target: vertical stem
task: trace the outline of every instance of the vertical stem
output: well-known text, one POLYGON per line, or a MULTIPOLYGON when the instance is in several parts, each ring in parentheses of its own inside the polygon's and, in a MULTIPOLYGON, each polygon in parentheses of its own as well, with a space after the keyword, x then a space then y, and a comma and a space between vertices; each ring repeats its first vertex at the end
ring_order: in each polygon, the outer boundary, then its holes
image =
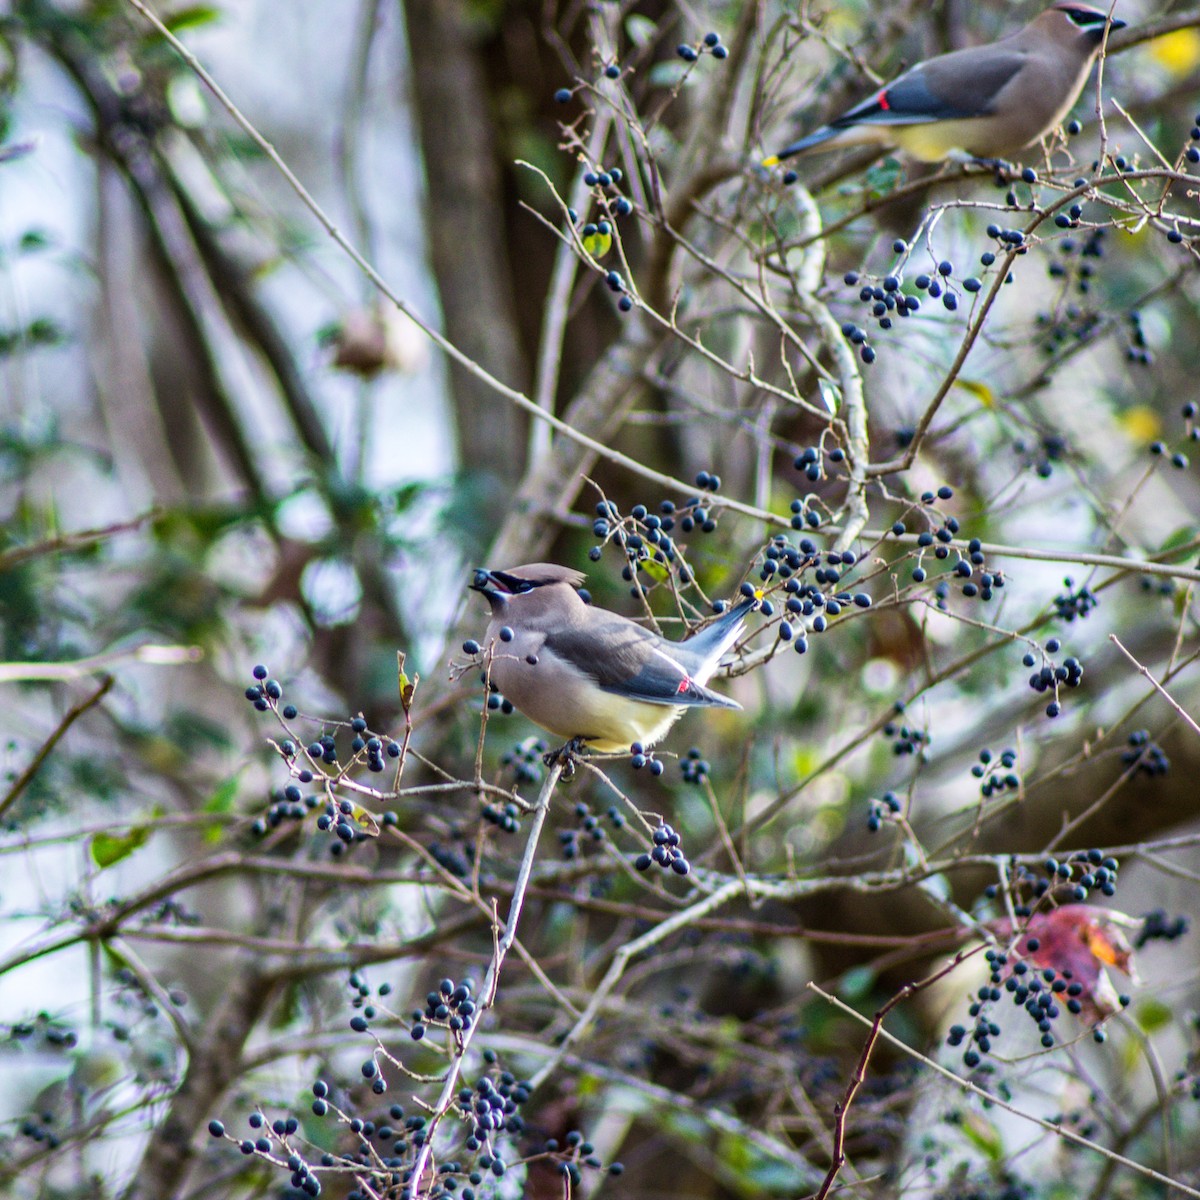
MULTIPOLYGON (((554 791, 563 768, 561 759, 550 770, 543 784, 532 814, 532 823, 523 854, 505 924, 479 995, 486 998, 494 994, 504 961, 516 938, 519 919, 532 870, 536 849, 554 791)), ((454 1100, 459 1078, 469 1045, 480 1026, 485 1007, 481 1005, 478 1015, 468 1030, 464 1031, 458 1052, 450 1064, 428 1128, 428 1134, 415 1159, 409 1185, 414 1198, 420 1197, 420 1182, 432 1152, 434 1135, 437 1125, 449 1110, 454 1100)))

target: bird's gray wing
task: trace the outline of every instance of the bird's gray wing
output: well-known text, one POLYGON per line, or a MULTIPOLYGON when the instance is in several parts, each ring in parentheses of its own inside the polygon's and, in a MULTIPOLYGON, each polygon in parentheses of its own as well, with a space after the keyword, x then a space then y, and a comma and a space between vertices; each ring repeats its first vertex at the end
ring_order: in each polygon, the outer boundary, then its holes
POLYGON ((902 125, 983 117, 993 113, 995 98, 1028 60, 1028 55, 1017 49, 998 45, 949 53, 919 64, 829 124, 834 129, 861 124, 902 125))
POLYGON ((563 660, 594 680, 601 690, 645 703, 679 707, 700 706, 741 707, 734 702, 693 681, 684 668, 670 653, 670 644, 631 622, 619 620, 610 622, 594 622, 583 628, 574 628, 547 633, 542 651, 563 660))

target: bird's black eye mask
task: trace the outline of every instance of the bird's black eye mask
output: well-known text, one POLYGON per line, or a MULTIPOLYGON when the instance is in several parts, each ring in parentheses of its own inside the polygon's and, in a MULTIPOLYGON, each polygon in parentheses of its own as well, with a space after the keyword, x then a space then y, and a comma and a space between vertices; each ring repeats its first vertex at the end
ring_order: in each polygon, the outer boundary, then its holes
POLYGON ((500 590, 515 595, 525 593, 540 585, 542 581, 535 581, 519 577, 500 571, 488 571, 481 569, 476 569, 473 577, 472 588, 479 591, 500 590))
POLYGON ((1060 9, 1072 23, 1082 30, 1092 33, 1099 39, 1103 34, 1106 25, 1110 25, 1112 32, 1126 27, 1126 22, 1116 18, 1109 18, 1107 13, 1098 11, 1085 6, 1075 7, 1064 7, 1060 9))

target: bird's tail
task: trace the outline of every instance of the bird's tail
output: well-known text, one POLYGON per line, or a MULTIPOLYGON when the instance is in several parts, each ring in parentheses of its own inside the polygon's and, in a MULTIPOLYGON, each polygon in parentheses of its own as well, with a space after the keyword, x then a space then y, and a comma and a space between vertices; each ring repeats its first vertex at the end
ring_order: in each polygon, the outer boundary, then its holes
POLYGON ((746 615, 759 604, 758 598, 748 598, 721 615, 699 632, 673 648, 675 653, 692 678, 703 684, 712 675, 724 654, 734 645, 744 629, 746 615))
POLYGON ((774 167, 786 159, 802 153, 826 142, 835 136, 840 131, 830 126, 823 126, 797 141, 790 144, 774 155, 770 156, 763 160, 763 167, 774 167))

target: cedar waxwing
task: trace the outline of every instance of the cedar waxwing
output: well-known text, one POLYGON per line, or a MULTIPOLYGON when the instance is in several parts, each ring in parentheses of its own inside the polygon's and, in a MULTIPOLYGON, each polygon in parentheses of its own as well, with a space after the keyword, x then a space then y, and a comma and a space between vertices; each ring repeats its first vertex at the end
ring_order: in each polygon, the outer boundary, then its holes
POLYGON ((627 752, 635 742, 647 748, 660 740, 686 707, 742 707, 703 686, 743 631, 745 614, 759 602, 749 598, 726 612, 684 642, 670 642, 624 616, 587 605, 576 590, 584 581, 583 573, 553 564, 533 564, 502 571, 476 570, 470 586, 487 597, 492 613, 486 636, 491 648, 490 681, 526 716, 550 732, 569 741, 580 739, 599 752, 627 752))
POLYGON ((868 145, 901 149, 920 161, 935 162, 954 156, 997 161, 1018 154, 1062 122, 1080 94, 1107 29, 1122 29, 1126 23, 1084 4, 1061 0, 1020 30, 996 42, 955 51, 921 62, 838 118, 765 160, 768 167, 786 158, 818 148, 830 149, 868 145))

